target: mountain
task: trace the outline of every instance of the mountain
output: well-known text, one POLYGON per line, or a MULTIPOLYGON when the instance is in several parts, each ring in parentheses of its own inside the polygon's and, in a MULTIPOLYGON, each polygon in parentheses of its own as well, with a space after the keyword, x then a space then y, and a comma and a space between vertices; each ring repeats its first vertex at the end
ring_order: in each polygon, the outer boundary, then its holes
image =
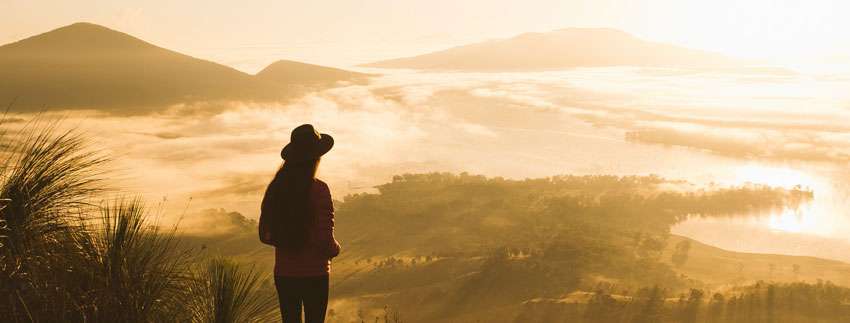
POLYGON ((619 30, 590 28, 570 28, 544 33, 527 33, 508 39, 493 40, 449 49, 418 56, 380 61, 363 65, 369 67, 392 68, 406 68, 430 70, 491 71, 526 71, 566 69, 580 67, 629 66, 675 67, 731 67, 741 64, 734 60, 717 54, 665 44, 645 41, 619 30))
MULTIPOLYGON (((89 108, 122 111, 198 101, 227 101, 234 100, 267 101, 285 100, 298 94, 298 89, 274 82, 223 65, 189 56, 154 45, 124 33, 91 23, 77 23, 0 47, 0 106, 14 101, 14 111, 23 111, 59 108, 89 108)), ((325 68, 305 64, 291 80, 305 79, 315 71, 325 74, 325 68)))
POLYGON ((303 85, 307 86, 324 85, 332 85, 338 82, 344 81, 351 82, 361 82, 367 80, 370 74, 360 73, 334 68, 292 61, 286 60, 280 60, 271 64, 257 74, 256 77, 262 80, 284 85, 303 85))

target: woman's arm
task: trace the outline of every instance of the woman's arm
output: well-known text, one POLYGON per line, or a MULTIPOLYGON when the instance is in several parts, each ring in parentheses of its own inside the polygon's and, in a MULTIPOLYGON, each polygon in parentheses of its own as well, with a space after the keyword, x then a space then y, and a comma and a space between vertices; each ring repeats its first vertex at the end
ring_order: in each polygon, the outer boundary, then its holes
POLYGON ((317 195, 313 198, 314 208, 317 224, 317 237, 319 246, 325 249, 328 257, 331 258, 336 257, 340 252, 340 246, 334 236, 334 210, 332 200, 328 186, 324 183, 319 181, 314 192, 317 195))
POLYGON ((259 238, 262 243, 270 245, 274 245, 270 228, 269 227, 269 219, 275 211, 273 205, 273 197, 274 181, 268 185, 261 204, 261 210, 259 219, 258 232, 259 238))

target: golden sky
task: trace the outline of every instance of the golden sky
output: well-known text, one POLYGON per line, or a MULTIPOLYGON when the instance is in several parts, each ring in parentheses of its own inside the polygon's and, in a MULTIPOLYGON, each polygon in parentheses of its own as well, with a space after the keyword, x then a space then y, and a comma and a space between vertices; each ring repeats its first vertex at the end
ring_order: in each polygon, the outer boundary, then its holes
POLYGON ((416 54, 485 39, 510 36, 527 31, 546 31, 569 27, 608 27, 621 29, 645 38, 743 57, 793 60, 805 57, 842 56, 850 52, 850 20, 844 17, 850 10, 850 0, 610 0, 577 1, 571 0, 530 0, 518 1, 496 0, 314 0, 310 1, 268 0, 227 1, 217 0, 152 0, 148 1, 112 0, 2 0, 0 4, 0 43, 5 43, 78 21, 88 21, 124 31, 165 47, 228 64, 246 70, 254 70, 276 59, 287 58, 329 65, 346 66, 386 58, 416 54))

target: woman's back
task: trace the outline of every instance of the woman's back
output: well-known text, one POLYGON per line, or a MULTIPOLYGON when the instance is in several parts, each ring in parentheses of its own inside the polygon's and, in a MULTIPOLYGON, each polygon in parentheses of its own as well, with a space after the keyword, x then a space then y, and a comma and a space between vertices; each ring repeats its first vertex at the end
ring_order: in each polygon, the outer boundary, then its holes
POLYGON ((316 178, 310 190, 310 202, 314 213, 313 222, 309 227, 308 240, 304 248, 299 250, 275 247, 275 264, 274 273, 278 276, 312 276, 327 275, 330 270, 331 258, 339 254, 340 247, 334 236, 334 212, 332 200, 327 184, 316 178))

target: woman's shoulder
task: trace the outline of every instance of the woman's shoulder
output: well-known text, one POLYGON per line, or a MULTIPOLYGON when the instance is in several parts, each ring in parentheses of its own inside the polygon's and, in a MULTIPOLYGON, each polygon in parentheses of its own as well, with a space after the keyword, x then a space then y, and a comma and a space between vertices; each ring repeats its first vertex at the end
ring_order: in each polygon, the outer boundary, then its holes
POLYGON ((323 191, 321 192, 328 191, 329 193, 329 188, 327 184, 323 181, 317 178, 315 178, 313 183, 312 188, 315 191, 323 191))
POLYGON ((312 191, 311 198, 321 209, 330 210, 330 212, 333 212, 333 204, 331 195, 327 184, 320 180, 316 178, 312 187, 312 191))

